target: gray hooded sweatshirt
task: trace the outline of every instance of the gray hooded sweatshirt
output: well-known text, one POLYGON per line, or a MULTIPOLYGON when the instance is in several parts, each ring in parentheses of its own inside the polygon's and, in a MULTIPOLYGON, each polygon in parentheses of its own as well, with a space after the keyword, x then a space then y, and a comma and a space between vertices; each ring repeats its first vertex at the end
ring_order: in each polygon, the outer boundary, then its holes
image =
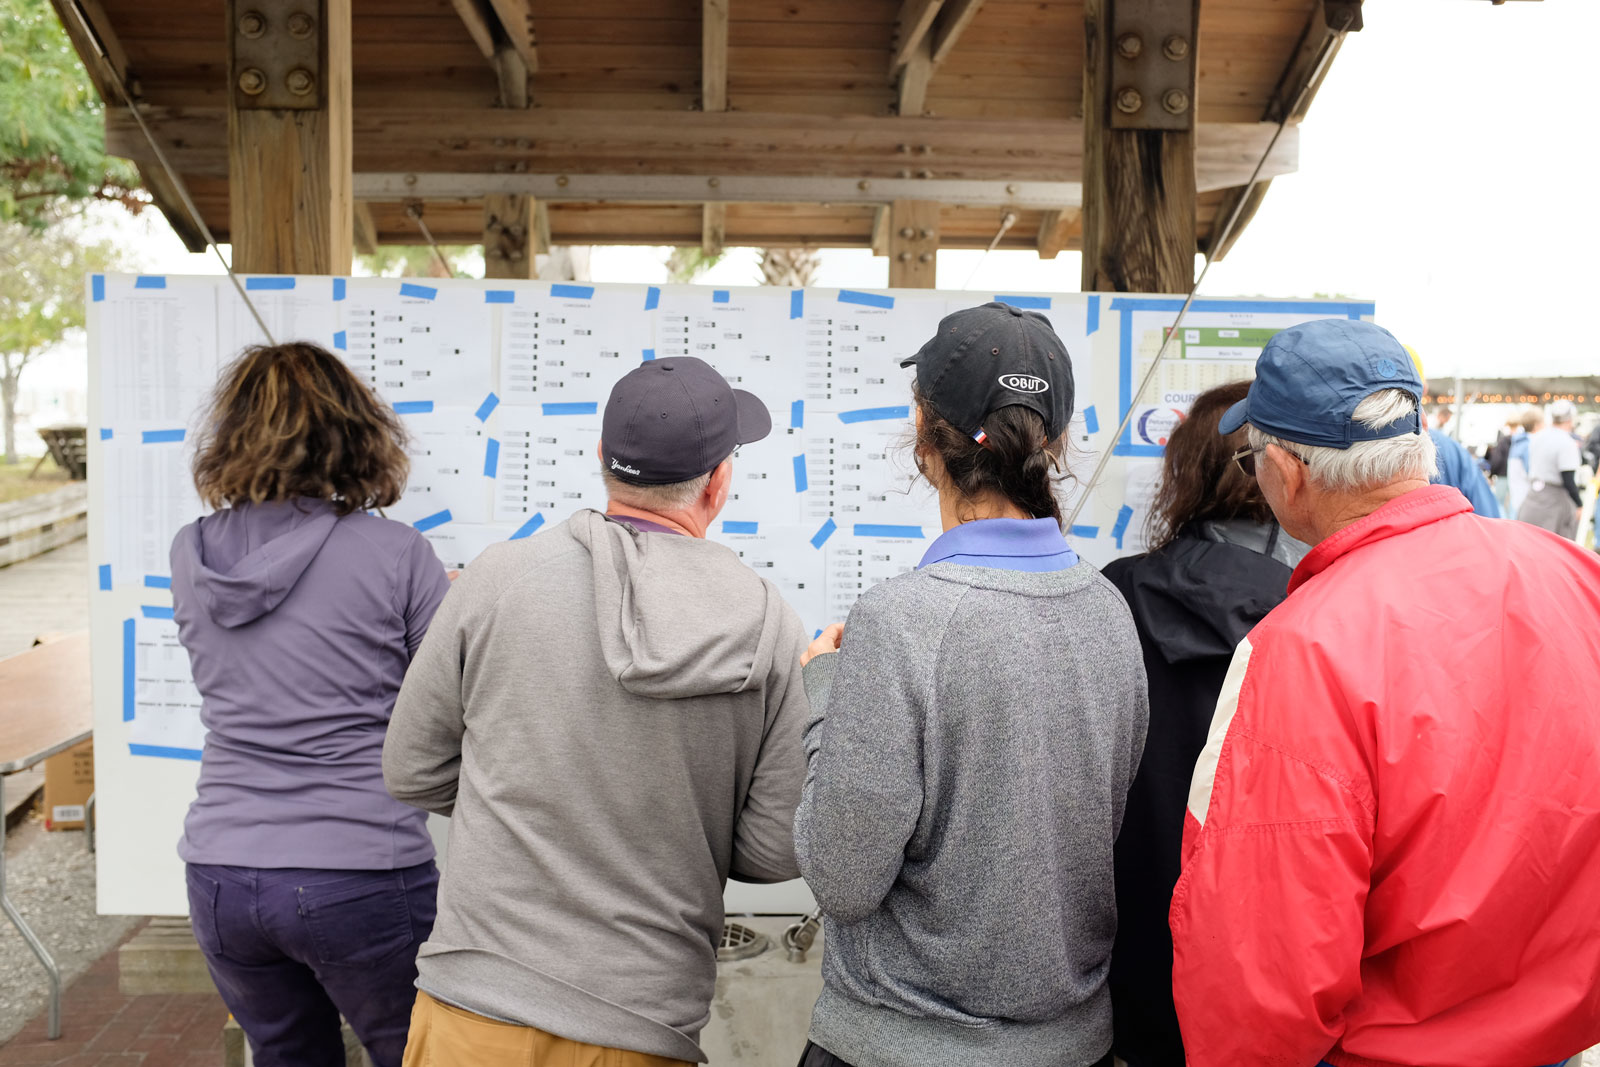
POLYGON ((490 548, 466 569, 440 608, 402 686, 384 748, 385 780, 394 797, 453 817, 436 925, 420 953, 418 987, 439 1000, 492 1018, 535 1027, 568 1039, 690 1061, 704 1061, 696 1039, 709 1017, 726 878, 763 883, 797 877, 791 824, 806 770, 800 735, 809 712, 798 666, 805 643, 800 621, 772 584, 754 575, 726 546, 670 533, 642 532, 590 510, 547 532, 490 548))

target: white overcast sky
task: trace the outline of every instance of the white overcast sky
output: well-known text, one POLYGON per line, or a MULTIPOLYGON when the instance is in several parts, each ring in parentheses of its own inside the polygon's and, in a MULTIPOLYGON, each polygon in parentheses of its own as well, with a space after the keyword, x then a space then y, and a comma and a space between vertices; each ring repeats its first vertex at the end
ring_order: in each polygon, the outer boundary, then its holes
MULTIPOLYGON (((1600 361, 1582 309, 1594 307, 1600 225, 1596 220, 1596 109, 1600 94, 1595 55, 1600 43, 1600 2, 1585 0, 1385 0, 1366 5, 1366 29, 1349 37, 1302 128, 1299 173, 1276 180, 1264 205, 1229 257, 1210 272, 1202 296, 1346 294, 1376 300, 1379 321, 1422 353, 1430 375, 1600 373, 1600 361)), ((1074 252, 1043 262, 1030 252, 951 252, 938 257, 941 289, 1077 291, 1081 263, 1074 252)), ((214 273, 214 258, 187 255, 154 212, 148 220, 120 225, 144 269, 170 273, 214 273)), ((661 281, 665 249, 598 248, 592 261, 595 281, 661 281)), ((861 249, 825 252, 820 286, 883 286, 888 262, 861 249)), ((754 250, 735 250, 703 280, 722 285, 756 283, 754 250)), ((81 375, 81 343, 40 367, 40 376, 81 375)))

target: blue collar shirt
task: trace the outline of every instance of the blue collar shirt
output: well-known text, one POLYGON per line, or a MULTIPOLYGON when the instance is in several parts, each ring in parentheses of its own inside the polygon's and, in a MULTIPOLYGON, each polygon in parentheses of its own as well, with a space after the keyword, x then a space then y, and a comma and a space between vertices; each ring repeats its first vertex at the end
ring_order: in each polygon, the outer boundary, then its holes
POLYGON ((942 562, 1015 571, 1046 572, 1065 570, 1077 564, 1079 559, 1062 534, 1055 520, 1046 518, 1030 520, 1000 518, 977 520, 961 524, 945 532, 932 543, 918 566, 923 567, 942 562))

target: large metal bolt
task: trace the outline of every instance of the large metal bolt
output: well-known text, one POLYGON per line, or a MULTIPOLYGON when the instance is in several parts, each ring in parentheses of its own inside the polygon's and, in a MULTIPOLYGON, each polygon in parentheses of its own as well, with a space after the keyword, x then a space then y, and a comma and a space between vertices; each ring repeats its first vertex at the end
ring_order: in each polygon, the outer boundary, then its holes
POLYGON ((240 72, 238 82, 240 90, 246 94, 253 96, 261 94, 267 86, 267 79, 263 72, 256 68, 248 68, 240 72))
POLYGON ((933 254, 930 252, 922 252, 919 257, 919 261, 923 263, 930 263, 933 259, 933 254))
POLYGON ((902 227, 900 231, 900 235, 902 239, 910 240, 914 237, 915 231, 910 227, 902 227))
POLYGON ((708 186, 713 189, 720 187, 720 179, 716 177, 712 177, 708 179, 708 186))
POLYGON ((909 251, 901 251, 898 255, 899 262, 910 262, 911 254, 909 251))
POLYGON ((311 15, 304 12, 298 11, 290 15, 286 24, 290 36, 297 39, 304 39, 310 36, 315 27, 315 22, 311 15))
POLYGON ((1189 53, 1189 42, 1181 36, 1174 35, 1166 38, 1163 44, 1163 53, 1169 60, 1179 61, 1187 57, 1189 53))
POLYGON ((241 36, 250 39, 260 38, 265 32, 267 27, 267 20, 259 11, 248 11, 239 18, 238 29, 241 36))
POLYGON ((1142 38, 1136 33, 1124 33, 1116 42, 1117 53, 1124 59, 1129 60, 1137 59, 1142 53, 1142 38))
POLYGON ((1190 101, 1188 94, 1183 89, 1170 89, 1164 94, 1162 102, 1165 110, 1174 115, 1182 114, 1189 109, 1190 101))
POLYGON ((870 182, 864 179, 858 182, 858 189, 861 191, 868 191, 870 188, 870 182))
POLYGON ((556 186, 564 188, 568 186, 570 180, 566 175, 561 175, 556 178, 556 186))
POLYGON ((315 87, 315 78, 310 72, 303 68, 295 68, 289 72, 286 78, 286 84, 290 91, 296 95, 306 95, 312 92, 315 87))
POLYGON ((925 240, 931 239, 933 236, 933 231, 929 228, 924 228, 920 229, 919 234, 920 239, 925 240))
POLYGON ((1135 114, 1143 108, 1143 101, 1141 93, 1133 87, 1125 87, 1117 92, 1115 99, 1115 105, 1118 110, 1126 114, 1135 114))

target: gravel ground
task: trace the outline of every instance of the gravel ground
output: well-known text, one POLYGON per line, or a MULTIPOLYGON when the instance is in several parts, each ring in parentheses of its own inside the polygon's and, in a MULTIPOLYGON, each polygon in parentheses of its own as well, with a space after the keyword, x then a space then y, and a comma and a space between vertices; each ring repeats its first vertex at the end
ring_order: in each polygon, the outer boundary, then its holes
MULTIPOLYGON (((95 915, 95 858, 88 852, 82 831, 46 832, 39 821, 29 818, 9 835, 5 843, 7 894, 62 969, 63 988, 116 945, 143 920, 137 917, 95 915)), ((42 967, 11 923, 0 916, 0 1045, 14 1035, 28 1019, 46 1007, 49 982, 42 967)))

